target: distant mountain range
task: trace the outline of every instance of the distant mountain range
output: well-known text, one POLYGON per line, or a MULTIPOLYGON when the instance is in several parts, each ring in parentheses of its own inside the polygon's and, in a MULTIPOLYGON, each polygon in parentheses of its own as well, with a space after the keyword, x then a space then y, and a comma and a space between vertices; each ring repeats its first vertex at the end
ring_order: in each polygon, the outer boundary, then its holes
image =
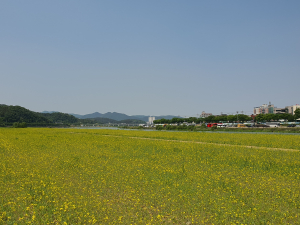
POLYGON ((48 114, 52 113, 55 113, 60 111, 44 111, 40 113, 50 113, 48 114))
MULTIPOLYGON (((142 124, 148 121, 149 116, 141 115, 128 116, 128 115, 121 113, 114 112, 110 112, 103 114, 97 112, 90 114, 85 115, 71 114, 63 113, 55 111, 51 111, 35 112, 20 106, 12 106, 0 104, 0 126, 10 126, 14 123, 22 123, 24 122, 31 126, 52 126, 62 124, 70 125, 71 124, 125 124, 142 124)), ((176 116, 168 115, 166 116, 155 116, 156 119, 171 119, 176 116)))
POLYGON ((146 124, 146 122, 142 120, 130 119, 120 120, 118 121, 113 119, 105 118, 97 117, 99 118, 93 118, 81 119, 77 119, 79 120, 88 123, 92 123, 92 124, 96 123, 101 124, 146 124))
MULTIPOLYGON (((118 121, 125 120, 142 120, 146 122, 148 121, 148 117, 150 116, 141 115, 137 115, 129 116, 125 114, 121 113, 113 112, 108 112, 103 114, 98 112, 93 113, 84 115, 81 115, 69 113, 71 115, 75 116, 76 118, 83 119, 102 118, 106 118, 118 121)), ((163 119, 161 118, 167 119, 171 119, 175 117, 177 118, 181 118, 181 117, 169 115, 165 115, 167 116, 155 116, 156 119, 163 119)))

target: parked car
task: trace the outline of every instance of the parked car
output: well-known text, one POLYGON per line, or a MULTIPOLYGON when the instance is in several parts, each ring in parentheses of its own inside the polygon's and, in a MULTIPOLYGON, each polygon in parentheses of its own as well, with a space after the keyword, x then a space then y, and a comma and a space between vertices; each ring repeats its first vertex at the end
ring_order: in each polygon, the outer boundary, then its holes
POLYGON ((288 127, 296 127, 296 125, 295 124, 292 124, 288 125, 288 127))

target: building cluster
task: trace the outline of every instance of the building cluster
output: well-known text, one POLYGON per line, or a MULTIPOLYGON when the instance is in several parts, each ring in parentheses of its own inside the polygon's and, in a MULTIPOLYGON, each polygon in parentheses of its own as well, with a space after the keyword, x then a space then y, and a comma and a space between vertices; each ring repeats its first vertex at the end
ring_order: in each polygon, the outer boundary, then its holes
MULTIPOLYGON (((269 102, 269 104, 264 104, 260 106, 256 107, 254 107, 253 113, 250 117, 255 118, 256 115, 263 114, 289 114, 293 115, 296 113, 294 113, 296 109, 300 108, 300 105, 298 104, 293 105, 291 106, 287 106, 283 108, 280 108, 275 106, 269 102)), ((200 118, 206 118, 213 115, 212 113, 206 113, 204 110, 200 116, 200 118)), ((217 116, 227 116, 227 114, 224 114, 220 113, 222 114, 217 116)), ((244 112, 242 111, 241 111, 242 113, 244 112)))
POLYGON ((264 104, 258 107, 254 107, 253 115, 266 114, 282 114, 287 113, 293 115, 294 115, 295 110, 298 108, 300 108, 300 105, 298 104, 290 106, 287 106, 283 108, 279 108, 274 106, 270 101, 269 104, 264 104))

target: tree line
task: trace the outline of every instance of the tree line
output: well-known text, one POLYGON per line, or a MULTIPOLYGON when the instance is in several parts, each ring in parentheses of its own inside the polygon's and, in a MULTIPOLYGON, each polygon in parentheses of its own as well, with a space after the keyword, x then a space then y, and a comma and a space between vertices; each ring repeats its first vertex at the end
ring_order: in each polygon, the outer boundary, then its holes
POLYGON ((155 119, 154 124, 178 124, 186 122, 189 123, 197 123, 195 124, 204 123, 208 123, 227 122, 235 122, 239 121, 240 122, 250 121, 253 119, 252 118, 246 115, 242 114, 237 114, 239 115, 229 115, 213 116, 209 116, 205 118, 195 118, 197 117, 181 118, 164 119, 156 120, 155 119))
MULTIPOLYGON (((239 114, 235 115, 226 115, 214 116, 212 115, 205 118, 198 118, 194 117, 184 118, 160 119, 153 122, 155 124, 180 124, 185 122, 190 123, 197 123, 195 124, 204 123, 209 123, 230 122, 240 122, 253 121, 253 118, 247 115, 242 114, 239 114)), ((295 110, 294 115, 288 114, 289 113, 279 114, 261 114, 257 115, 254 119, 254 121, 258 122, 277 121, 281 120, 281 119, 289 121, 294 121, 300 118, 300 108, 299 108, 295 110)))

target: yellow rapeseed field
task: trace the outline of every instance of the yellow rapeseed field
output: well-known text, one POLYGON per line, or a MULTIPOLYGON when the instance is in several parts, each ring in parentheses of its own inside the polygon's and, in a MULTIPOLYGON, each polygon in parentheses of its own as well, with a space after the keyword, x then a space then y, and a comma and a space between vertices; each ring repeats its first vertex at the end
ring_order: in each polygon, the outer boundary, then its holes
POLYGON ((185 132, 143 131, 119 130, 29 128, 23 129, 13 129, 1 128, 0 133, 0 224, 300 224, 300 135, 185 132))

